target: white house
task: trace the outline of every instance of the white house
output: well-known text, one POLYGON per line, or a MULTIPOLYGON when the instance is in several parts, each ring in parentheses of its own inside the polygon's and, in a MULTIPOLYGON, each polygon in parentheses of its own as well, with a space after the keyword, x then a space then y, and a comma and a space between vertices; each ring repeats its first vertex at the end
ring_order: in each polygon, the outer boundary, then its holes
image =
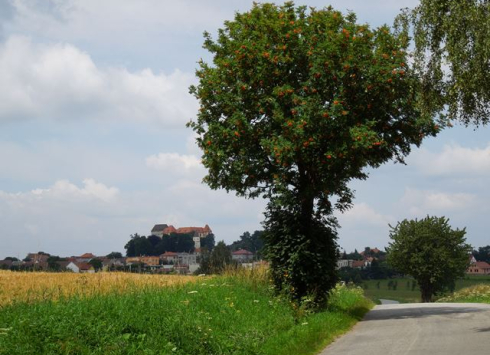
POLYGON ((253 260, 254 254, 251 252, 247 250, 243 249, 240 249, 232 253, 232 260, 239 262, 239 263, 248 262, 253 260))

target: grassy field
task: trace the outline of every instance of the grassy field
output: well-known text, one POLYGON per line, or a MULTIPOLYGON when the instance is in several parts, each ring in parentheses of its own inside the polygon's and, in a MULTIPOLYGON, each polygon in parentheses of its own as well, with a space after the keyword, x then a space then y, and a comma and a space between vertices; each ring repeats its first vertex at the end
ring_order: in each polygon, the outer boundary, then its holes
MULTIPOLYGON (((145 281, 139 283, 137 275, 130 275, 135 279, 122 291, 103 284, 112 282, 110 276, 98 280, 95 275, 86 275, 87 285, 100 285, 100 292, 46 292, 42 298, 26 296, 20 300, 13 300, 8 294, 14 287, 2 281, 6 289, 2 289, 3 298, 11 300, 0 305, 0 355, 31 354, 259 354, 315 354, 335 338, 349 329, 370 309, 372 303, 364 298, 362 290, 339 287, 333 290, 328 311, 312 314, 303 309, 294 307, 283 298, 273 296, 264 271, 216 277, 189 278, 190 282, 179 280, 168 281, 167 276, 141 275, 145 281)), ((66 274, 14 274, 8 275, 11 284, 15 283, 15 277, 21 277, 24 283, 44 283, 44 277, 53 276, 62 281, 66 274)), ((84 287, 70 287, 60 280, 61 288, 80 290, 84 287)), ((53 280, 50 290, 54 290, 56 285, 53 280)), ((5 278, 6 274, 0 274, 0 279, 5 278)), ((26 291, 33 289, 25 286, 26 291)))
MULTIPOLYGON (((416 286, 412 291, 412 279, 404 278, 397 278, 390 281, 397 282, 397 286, 396 290, 387 288, 390 280, 372 280, 364 281, 363 284, 365 295, 377 304, 379 299, 387 299, 399 301, 403 303, 420 302, 420 290, 416 286), (378 281, 379 283, 379 289, 378 286, 378 281)), ((466 288, 481 284, 490 285, 490 276, 479 276, 473 275, 456 282, 456 291, 466 288)))

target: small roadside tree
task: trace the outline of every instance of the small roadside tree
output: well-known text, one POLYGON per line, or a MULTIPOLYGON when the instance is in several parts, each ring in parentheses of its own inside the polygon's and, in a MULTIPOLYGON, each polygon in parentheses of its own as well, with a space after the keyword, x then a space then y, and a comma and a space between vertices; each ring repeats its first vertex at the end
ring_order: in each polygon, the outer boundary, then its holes
POLYGON ((232 264, 232 256, 231 252, 224 242, 225 241, 221 241, 217 243, 210 256, 210 267, 213 273, 220 273, 225 270, 226 266, 232 264))
POLYGON ((213 189, 223 188, 248 198, 264 197, 269 199, 266 214, 264 240, 276 288, 285 292, 297 301, 310 294, 317 303, 324 301, 328 292, 336 283, 337 223, 332 214, 334 207, 342 211, 350 207, 353 194, 346 184, 353 179, 367 179, 365 167, 377 167, 393 158, 401 163, 413 145, 419 145, 426 135, 435 135, 438 129, 430 116, 423 116, 415 108, 417 79, 409 69, 406 51, 409 38, 403 33, 393 33, 385 26, 375 29, 356 23, 355 14, 344 15, 330 7, 320 10, 297 7, 290 1, 281 6, 270 4, 255 4, 250 12, 236 14, 234 21, 226 21, 215 42, 206 32, 204 47, 214 56, 212 65, 201 61, 197 73, 199 84, 190 88, 201 106, 196 120, 188 124, 197 134, 197 143, 203 151, 202 162, 209 172, 203 180, 213 189))
POLYGON ((469 263, 469 256, 472 247, 466 243, 465 235, 467 231, 458 229, 453 230, 445 217, 427 217, 420 220, 403 220, 394 227, 390 226, 390 237, 392 241, 387 249, 388 262, 397 270, 413 277, 421 289, 421 302, 431 302, 433 296, 448 290, 454 289, 455 279, 463 277, 469 263))

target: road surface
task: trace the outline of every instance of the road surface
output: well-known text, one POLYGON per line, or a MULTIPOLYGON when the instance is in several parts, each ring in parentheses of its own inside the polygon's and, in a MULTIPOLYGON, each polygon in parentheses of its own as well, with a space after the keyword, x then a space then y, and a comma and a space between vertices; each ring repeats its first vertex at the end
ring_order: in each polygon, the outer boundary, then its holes
POLYGON ((378 305, 366 315, 364 319, 355 326, 353 330, 327 347, 320 355, 458 355, 462 354, 481 355, 490 355, 490 304, 424 303, 417 304, 400 304, 378 305))

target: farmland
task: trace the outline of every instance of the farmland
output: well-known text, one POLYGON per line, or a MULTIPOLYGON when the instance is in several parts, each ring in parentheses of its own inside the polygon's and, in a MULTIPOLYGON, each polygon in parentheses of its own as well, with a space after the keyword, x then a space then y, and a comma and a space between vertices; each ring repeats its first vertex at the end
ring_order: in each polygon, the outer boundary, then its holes
MULTIPOLYGON (((371 280, 363 281, 363 285, 365 296, 376 302, 380 299, 387 299, 399 301, 403 303, 420 302, 420 291, 418 287, 412 288, 412 283, 413 279, 405 278, 395 278, 397 279, 371 280), (387 286, 391 280, 392 284, 396 282, 396 289, 387 286)), ((456 281, 456 284, 455 291, 481 284, 490 285, 490 276, 481 276, 473 275, 456 281)))
POLYGON ((276 354, 315 354, 336 337, 351 328, 373 305, 362 296, 362 290, 340 286, 332 291, 328 309, 319 313, 311 313, 305 308, 298 308, 288 302, 287 298, 273 295, 264 269, 230 275, 210 277, 174 277, 153 275, 103 274, 84 275, 29 273, 0 273, 3 302, 0 308, 0 355, 31 354, 276 354), (23 283, 22 287, 14 284, 23 283))
POLYGON ((152 287, 163 287, 175 285, 180 285, 184 283, 197 281, 197 277, 189 276, 167 275, 163 276, 159 275, 148 275, 124 273, 105 273, 87 274, 65 273, 48 273, 44 272, 32 273, 27 273, 3 271, 0 270, 0 306, 9 305, 15 303, 30 303, 45 300, 55 301, 73 296, 82 297, 87 297, 112 293, 125 293, 137 289, 152 287))

